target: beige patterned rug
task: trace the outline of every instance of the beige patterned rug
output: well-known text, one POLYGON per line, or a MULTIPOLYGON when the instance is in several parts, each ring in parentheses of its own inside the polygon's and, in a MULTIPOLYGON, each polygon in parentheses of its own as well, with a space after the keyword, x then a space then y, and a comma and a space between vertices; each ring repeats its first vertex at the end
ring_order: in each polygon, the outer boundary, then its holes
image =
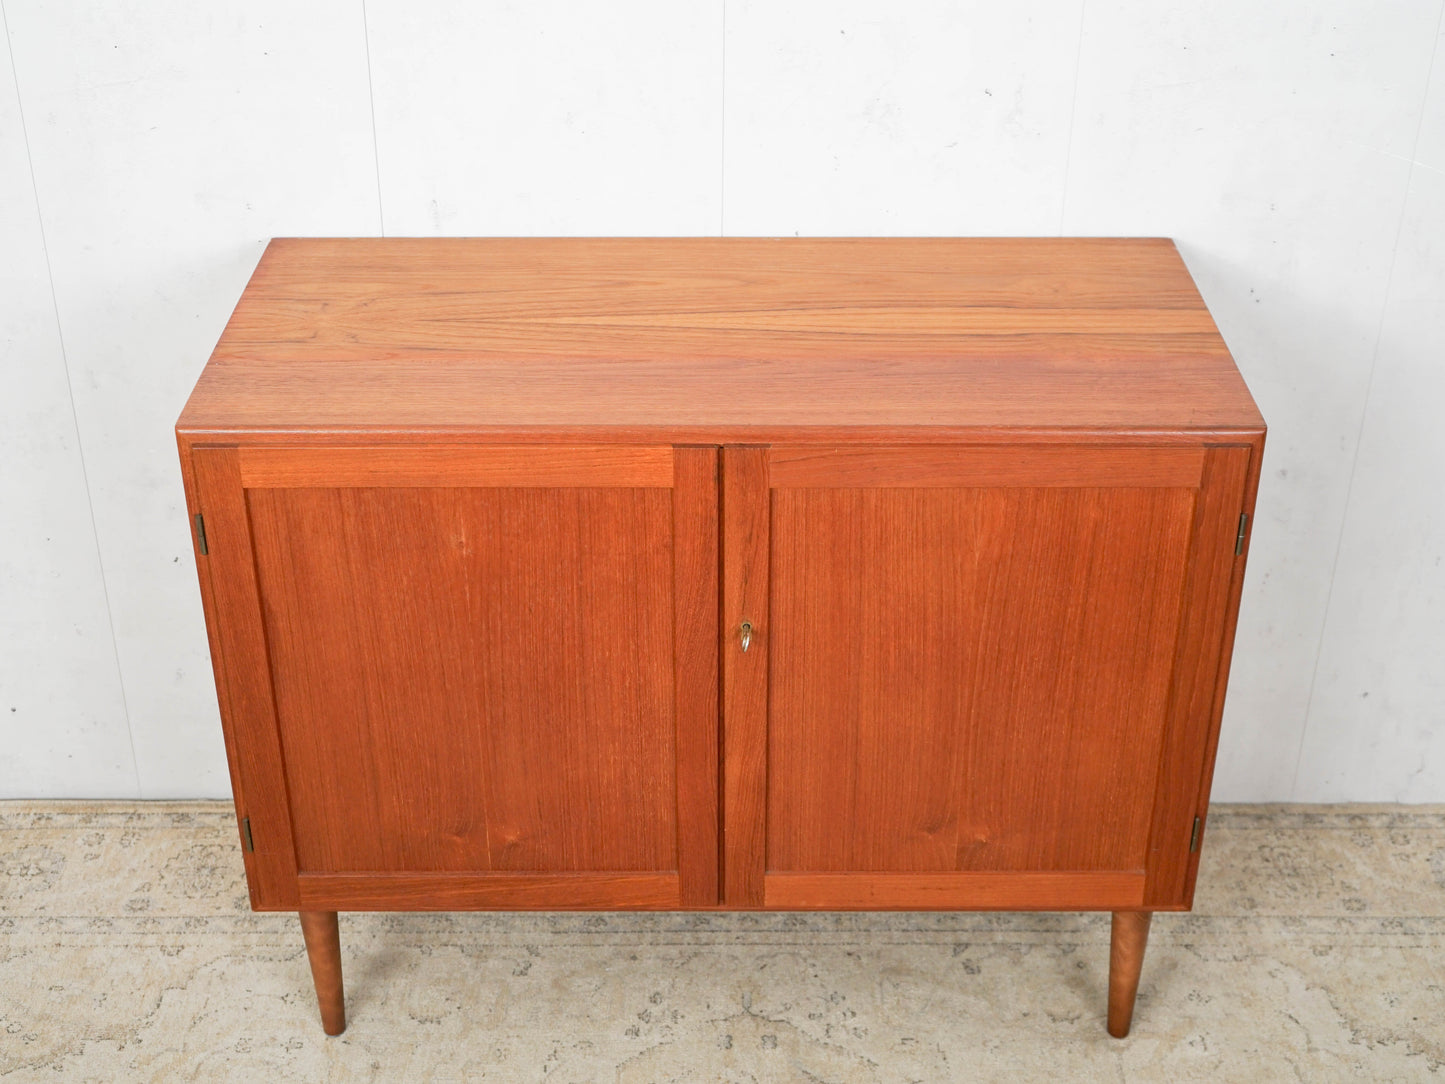
POLYGON ((7 1081, 891 1081, 1409 1081, 1445 1078, 1445 806, 1223 806, 1212 813, 1195 914, 1156 917, 1131 1038, 1111 1041, 1104 1033, 1108 919, 1095 915, 344 915, 341 920, 350 1028, 337 1040, 323 1037, 295 917, 248 912, 233 816, 223 803, 0 802, 0 1080, 7 1081))

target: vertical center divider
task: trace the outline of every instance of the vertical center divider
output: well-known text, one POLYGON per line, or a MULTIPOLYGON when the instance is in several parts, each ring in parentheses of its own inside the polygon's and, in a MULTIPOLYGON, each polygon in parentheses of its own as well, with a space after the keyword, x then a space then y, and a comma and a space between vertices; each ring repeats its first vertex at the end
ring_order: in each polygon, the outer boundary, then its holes
POLYGON ((674 450, 673 522, 674 585, 674 681, 679 898, 682 907, 712 907, 719 901, 719 690, 716 633, 719 623, 718 490, 717 447, 678 446, 674 450))
POLYGON ((722 453, 723 567, 722 612, 719 624, 723 687, 723 905, 732 908, 755 908, 764 906, 768 659, 770 643, 768 606, 769 530, 768 448, 752 446, 726 446, 722 453), (740 630, 745 620, 752 628, 748 649, 743 651, 740 630))

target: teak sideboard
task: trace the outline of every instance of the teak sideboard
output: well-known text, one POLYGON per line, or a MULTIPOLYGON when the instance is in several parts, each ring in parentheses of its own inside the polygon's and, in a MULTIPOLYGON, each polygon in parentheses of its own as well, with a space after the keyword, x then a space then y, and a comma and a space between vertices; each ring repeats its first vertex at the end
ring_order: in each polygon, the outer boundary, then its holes
POLYGON ((1170 240, 749 239, 274 240, 266 250, 176 426, 250 895, 255 910, 298 910, 327 1033, 344 1028, 338 910, 509 909, 1024 909, 1113 911, 1107 1028, 1127 1034, 1151 912, 1190 908, 1266 427, 1170 240))

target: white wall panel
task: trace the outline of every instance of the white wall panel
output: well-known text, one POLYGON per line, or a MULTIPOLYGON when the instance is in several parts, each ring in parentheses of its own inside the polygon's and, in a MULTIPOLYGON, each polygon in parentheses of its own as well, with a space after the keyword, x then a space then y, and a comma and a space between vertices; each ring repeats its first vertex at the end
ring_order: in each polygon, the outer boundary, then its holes
POLYGON ((637 0, 590 5, 544 0, 532 3, 469 3, 464 0, 369 0, 367 7, 381 185, 387 235, 656 235, 717 233, 720 194, 721 6, 716 0, 637 0))
POLYGON ((1085 18, 1064 228, 1070 234, 1165 234, 1176 238, 1271 427, 1214 793, 1223 800, 1286 798, 1291 792, 1374 344, 1439 10, 1439 0, 1400 0, 1363 6, 1350 0, 1295 0, 1277 5, 1231 0, 1207 4, 1134 0, 1089 8, 1085 18))
POLYGON ((55 5, 36 0, 5 0, 29 136, 109 592, 143 797, 225 794, 228 786, 174 445, 173 423, 265 241, 270 235, 374 233, 378 215, 361 9, 355 3, 230 2, 197 4, 174 0, 108 5, 55 5))
POLYGON ((735 0, 726 6, 725 233, 738 235, 821 234, 1052 234, 1058 232, 1078 41, 1080 0, 1031 0, 1010 4, 940 0, 906 4, 853 0, 830 4, 789 0, 735 0))
POLYGON ((1294 798, 1303 801, 1438 801, 1445 797, 1445 38, 1438 41, 1430 91, 1424 108, 1363 428, 1294 798))
POLYGON ((214 796, 228 788, 172 436, 173 421, 267 237, 288 234, 1083 234, 1174 235, 1272 426, 1216 785, 1221 799, 1445 799, 1445 523, 1445 449, 1435 417, 1445 396, 1445 56, 1427 86, 1445 0, 1247 2, 1027 0, 1019 4, 794 0, 627 0, 615 5, 390 0, 197 4, 144 0, 97 6, 4 0, 29 146, 18 124, 15 84, 0 70, 0 557, 0 794, 214 796))
POLYGON ((0 797, 137 796, 137 781, 81 458, 9 53, 0 49, 0 797))

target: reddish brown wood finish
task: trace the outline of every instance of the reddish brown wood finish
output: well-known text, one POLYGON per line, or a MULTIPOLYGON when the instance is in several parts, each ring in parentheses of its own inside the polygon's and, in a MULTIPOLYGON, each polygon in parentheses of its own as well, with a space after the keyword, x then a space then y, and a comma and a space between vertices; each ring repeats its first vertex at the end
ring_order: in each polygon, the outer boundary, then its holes
POLYGON ((252 827, 245 863, 254 908, 306 910, 310 950, 329 1019, 341 1025, 337 909, 879 908, 1109 909, 1116 912, 1110 1029, 1132 1000, 1150 911, 1188 908, 1199 861, 1189 838, 1206 809, 1244 563, 1233 544, 1259 479, 1264 425, 1171 242, 1160 240, 502 240, 273 241, 177 425, 189 511, 204 514, 209 551, 197 557, 237 811, 252 827))
POLYGON ((673 496, 674 697, 677 793, 679 901, 682 906, 715 906, 719 898, 720 855, 719 846, 719 692, 717 640, 719 587, 718 450, 707 447, 677 449, 673 496))
POLYGON ((767 867, 770 871, 1143 870, 1194 494, 1183 488, 879 489, 776 488, 772 494, 770 699, 768 725, 767 867))
POLYGON ((1223 645, 1232 635, 1231 609, 1240 585, 1233 573, 1242 566, 1242 557, 1234 554, 1241 512, 1246 505, 1246 485, 1251 467, 1250 447, 1213 448, 1208 450, 1200 496, 1196 506, 1191 561, 1175 648, 1174 678, 1160 758, 1149 848, 1149 880, 1144 903, 1151 907, 1186 907, 1192 902, 1192 858, 1190 844, 1195 816, 1203 818, 1209 797, 1205 785, 1212 764, 1204 761, 1217 740, 1223 690, 1219 675, 1223 645))
POLYGON ((1022 872, 977 871, 934 873, 881 873, 866 872, 769 873, 765 880, 765 903, 769 908, 844 910, 936 910, 940 909, 1075 910, 1138 906, 1142 900, 1144 881, 1143 873, 1030 871, 1022 872))
POLYGON ((1112 916, 1107 1027, 1109 1034, 1116 1038, 1124 1038, 1129 1034, 1152 915, 1150 911, 1115 911, 1112 916))
POLYGON ((776 488, 987 488, 1018 487, 1045 488, 1198 487, 1205 453, 1201 447, 1110 447, 1090 444, 988 446, 954 445, 820 447, 812 445, 780 445, 769 448, 769 483, 776 488))
MULTIPOLYGON (((1198 611, 1184 584, 1229 584, 1233 537, 1223 538, 1219 508, 1241 506, 1244 475, 1201 475, 1205 465, 1249 449, 1198 450, 1185 471, 1151 462, 1158 449, 1076 449, 1056 459, 981 447, 929 452, 912 465, 894 449, 853 446, 844 453, 784 447, 769 450, 769 715, 746 731, 767 741, 766 795, 742 816, 766 823, 766 847, 752 852, 745 875, 764 877, 767 906, 811 898, 816 906, 876 906, 883 893, 826 878, 815 887, 803 874, 871 871, 908 896, 909 874, 980 870, 1115 874, 1131 887, 1095 898, 1112 907, 1139 906, 1157 794, 1192 812, 1199 800, 1196 783, 1172 788, 1158 781, 1165 732, 1179 739, 1166 707, 1181 696, 1179 658, 1210 646, 1179 641, 1221 630, 1217 615, 1198 611), (991 461, 999 462, 1002 487, 982 488, 991 461), (770 474, 773 455, 785 464, 781 483, 770 474), (772 881, 788 875, 791 888, 774 891, 772 881)), ((958 907, 970 906, 966 877, 949 893, 936 878, 917 881, 958 907)), ((1182 887, 1150 902, 1169 909, 1188 905, 1182 887)), ((1009 906, 1032 907, 1021 876, 1009 906)), ((1188 864, 1188 830, 1174 857, 1188 864)), ((1207 737, 1211 723, 1207 712, 1193 727, 1207 737)), ((735 744, 727 763, 751 761, 735 744)), ((987 891, 974 906, 1000 906, 987 891)), ((730 710, 728 737, 739 742, 730 710)))
POLYGON ((578 239, 276 240, 268 247, 180 421, 191 433, 354 434, 409 441, 420 431, 479 439, 744 443, 847 438, 878 442, 991 439, 1015 440, 1024 432, 1262 430, 1262 421, 1174 246, 1166 239, 712 239, 578 239))
POLYGON ((481 447, 450 445, 420 445, 405 447, 329 447, 309 449, 300 457, 292 447, 262 446, 239 448, 242 483, 248 488, 431 487, 524 487, 596 487, 667 488, 673 485, 673 449, 669 446, 488 445, 481 447))
POLYGON ((299 880, 301 903, 308 907, 333 907, 343 910, 588 910, 677 909, 680 902, 679 876, 674 873, 445 873, 402 873, 369 871, 358 873, 301 873, 299 880))
POLYGON ((256 489, 247 493, 301 871, 677 870, 672 583, 671 494, 658 488, 438 488, 423 489, 256 489))
POLYGON ((236 449, 200 448, 191 457, 199 509, 204 507, 209 553, 197 563, 210 603, 208 619, 218 649, 213 656, 223 719, 234 751, 233 772, 238 818, 250 821, 254 851, 247 854, 247 870, 252 906, 260 910, 295 909, 300 905, 296 887, 297 868, 285 771, 275 713, 269 653, 255 577, 250 528, 236 449))
MULTIPOLYGON (((237 827, 240 839, 250 901, 253 908, 257 907, 256 875, 246 834, 242 800, 243 786, 240 773, 241 753, 237 746, 228 703, 228 691, 217 625, 215 600, 198 533, 194 528, 191 532, 192 549, 199 573, 198 579, 208 643, 221 711, 222 736, 227 758, 229 776, 238 814, 237 827)), ((178 438, 181 474, 187 509, 200 507, 197 485, 196 463, 184 438, 178 438)))
POLYGON ((335 911, 301 910, 299 917, 318 1001, 324 1033, 334 1036, 343 1033, 346 1025, 338 917, 335 911))
MULTIPOLYGON (((299 899, 297 874, 452 872, 476 882, 470 895, 493 906, 524 906, 540 897, 536 882, 485 878, 498 871, 576 874, 555 897, 578 906, 602 906, 616 889, 615 906, 716 905, 718 876, 717 455, 715 448, 542 448, 533 463, 517 447, 462 447, 450 477, 446 448, 426 445, 396 459, 399 478, 387 474, 387 459, 346 449, 257 448, 195 451, 204 505, 217 520, 203 567, 223 572, 229 608, 219 624, 223 646, 251 652, 240 694, 256 705, 241 713, 245 749, 275 756, 247 792, 258 863, 277 867, 258 878, 257 907, 327 904, 299 899), (654 871, 641 895, 615 873, 654 871), (559 468, 563 452, 577 465, 569 480, 559 468)), ((455 880, 436 882, 442 895, 459 899, 455 880)))
POLYGON ((724 730, 722 795, 723 863, 722 903, 730 907, 756 907, 764 905, 765 801, 766 790, 769 615, 767 568, 770 541, 767 505, 766 449, 750 447, 728 447, 723 451, 722 514, 723 586, 718 645, 722 661, 724 730), (745 620, 752 626, 748 651, 742 651, 741 625, 745 620))
POLYGON ((1242 543, 1237 545, 1228 594, 1228 606, 1224 618, 1224 628, 1215 683, 1215 692, 1207 724, 1208 735, 1204 760, 1203 774, 1196 799, 1200 830, 1193 838, 1194 846, 1188 861, 1184 898, 1188 907, 1192 905, 1204 834, 1207 828, 1207 813, 1218 744, 1221 720, 1237 624, 1246 561, 1253 532, 1255 509, 1264 439, 1261 433, 1250 446, 1251 452, 1246 481, 1242 543))

